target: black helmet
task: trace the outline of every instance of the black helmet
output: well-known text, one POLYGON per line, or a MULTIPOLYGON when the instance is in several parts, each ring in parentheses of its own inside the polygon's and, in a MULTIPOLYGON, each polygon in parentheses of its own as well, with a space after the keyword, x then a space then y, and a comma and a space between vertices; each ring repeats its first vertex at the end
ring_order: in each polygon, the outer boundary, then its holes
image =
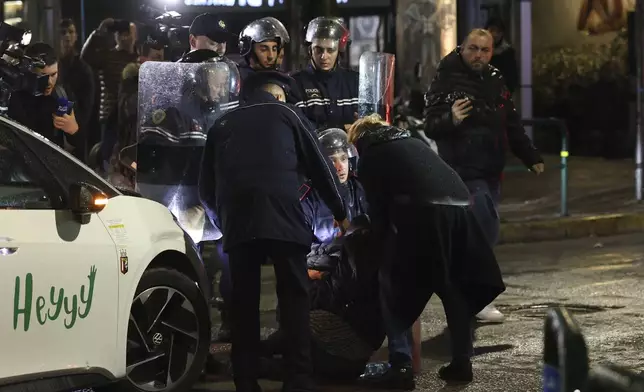
POLYGON ((306 28, 305 35, 305 41, 308 45, 312 44, 314 39, 329 39, 338 41, 338 50, 343 53, 350 42, 350 31, 345 25, 342 19, 338 17, 317 17, 309 22, 306 28))
POLYGON ((275 40, 278 44, 278 50, 281 50, 284 46, 290 42, 290 37, 284 25, 277 19, 273 17, 265 17, 254 21, 247 25, 241 32, 239 36, 239 48, 241 56, 248 56, 252 51, 253 43, 257 43, 275 40))
POLYGON ((355 155, 354 150, 348 140, 347 133, 343 130, 339 128, 329 128, 318 133, 318 138, 327 155, 332 155, 339 151, 348 153, 350 159, 355 155))

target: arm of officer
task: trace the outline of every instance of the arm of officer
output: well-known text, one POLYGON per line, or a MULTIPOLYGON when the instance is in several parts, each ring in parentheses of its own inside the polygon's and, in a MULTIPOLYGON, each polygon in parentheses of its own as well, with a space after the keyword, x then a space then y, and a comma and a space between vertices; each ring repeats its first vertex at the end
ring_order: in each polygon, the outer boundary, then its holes
POLYGON ((507 133, 508 143, 513 153, 530 169, 535 165, 544 162, 539 152, 530 139, 526 134, 518 113, 506 87, 504 87, 504 104, 506 112, 507 126, 507 133))
POLYGON ((330 161, 321 151, 318 139, 314 134, 313 128, 307 119, 297 115, 295 111, 289 108, 291 111, 292 126, 294 131, 295 141, 308 176, 311 179, 315 189, 319 192, 320 196, 330 209, 338 222, 346 220, 346 211, 340 188, 339 181, 337 174, 330 161))

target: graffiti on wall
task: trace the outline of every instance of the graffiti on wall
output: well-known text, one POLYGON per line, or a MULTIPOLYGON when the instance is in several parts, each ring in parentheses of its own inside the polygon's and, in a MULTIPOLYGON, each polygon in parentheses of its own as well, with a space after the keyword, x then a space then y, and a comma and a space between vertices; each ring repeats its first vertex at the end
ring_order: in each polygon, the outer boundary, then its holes
POLYGON ((426 88, 435 72, 437 63, 445 53, 453 49, 445 47, 445 43, 451 46, 455 46, 455 40, 445 36, 456 30, 456 0, 398 0, 398 26, 397 66, 400 77, 399 82, 405 86, 404 90, 414 87, 426 88), (415 74, 414 69, 417 63, 420 67, 420 79, 415 74))

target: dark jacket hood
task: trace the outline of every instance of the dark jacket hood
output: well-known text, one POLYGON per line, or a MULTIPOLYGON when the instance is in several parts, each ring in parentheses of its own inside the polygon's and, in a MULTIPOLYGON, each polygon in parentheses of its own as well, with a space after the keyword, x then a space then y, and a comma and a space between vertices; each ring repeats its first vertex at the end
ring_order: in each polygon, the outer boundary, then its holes
POLYGON ((405 129, 392 126, 383 126, 375 130, 368 132, 356 141, 355 145, 359 155, 362 155, 369 147, 380 144, 392 141, 410 138, 411 136, 411 132, 405 129))

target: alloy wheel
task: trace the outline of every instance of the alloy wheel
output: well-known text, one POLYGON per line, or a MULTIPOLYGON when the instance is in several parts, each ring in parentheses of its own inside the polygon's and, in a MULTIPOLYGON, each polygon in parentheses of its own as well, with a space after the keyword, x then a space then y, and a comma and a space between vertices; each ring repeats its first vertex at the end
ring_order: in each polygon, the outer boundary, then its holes
POLYGON ((190 370, 199 345, 199 327, 197 315, 192 304, 182 293, 170 287, 159 286, 150 288, 137 295, 133 302, 130 314, 128 331, 126 369, 128 380, 138 388, 145 391, 161 391, 169 389, 175 384, 190 370))

